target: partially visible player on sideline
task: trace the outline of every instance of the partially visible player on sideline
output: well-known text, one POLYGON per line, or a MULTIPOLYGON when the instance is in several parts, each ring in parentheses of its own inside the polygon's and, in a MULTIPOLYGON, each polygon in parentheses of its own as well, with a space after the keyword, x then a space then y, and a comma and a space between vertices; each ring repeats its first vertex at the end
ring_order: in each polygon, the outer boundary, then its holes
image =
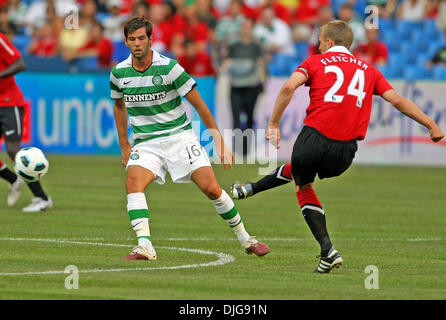
POLYGON ((122 156, 122 162, 127 170, 126 188, 127 194, 127 209, 132 227, 137 236, 138 244, 124 260, 156 260, 157 256, 152 244, 149 226, 149 211, 145 195, 146 188, 154 181, 160 184, 164 184, 167 171, 174 182, 181 183, 194 182, 198 187, 212 202, 217 212, 233 231, 240 243, 247 253, 262 256, 269 252, 269 247, 249 235, 231 198, 220 186, 217 181, 207 155, 193 131, 185 110, 181 97, 185 97, 197 111, 212 136, 216 151, 225 167, 229 165, 232 169, 233 154, 227 147, 211 113, 195 87, 196 83, 177 62, 162 55, 151 49, 152 39, 152 25, 147 19, 134 17, 128 20, 124 26, 124 39, 131 52, 130 56, 112 69, 110 76, 111 97, 114 101, 114 114, 122 156), (134 147, 130 145, 127 134, 128 120, 128 114, 134 135, 134 147))
MULTIPOLYGON (((23 117, 24 113, 24 99, 21 91, 15 82, 14 75, 26 69, 25 63, 20 53, 10 42, 4 34, 0 32, 0 138, 3 134, 8 155, 14 161, 16 153, 20 150, 21 146, 23 117)), ((51 198, 46 195, 41 186, 40 181, 27 183, 34 196, 30 205, 24 208, 23 211, 28 212, 36 212, 52 208, 53 204, 51 198)), ((7 201, 9 206, 15 205, 19 199, 20 193, 20 189, 24 181, 6 167, 4 163, 0 161, 0 177, 9 182, 10 188, 7 201)))
POLYGON ((444 137, 444 133, 432 119, 425 114, 410 100, 397 94, 381 73, 374 67, 353 56, 349 51, 353 38, 353 33, 347 23, 338 20, 330 22, 322 27, 319 38, 321 54, 312 56, 304 61, 284 84, 276 100, 272 116, 269 122, 266 137, 278 149, 281 136, 279 122, 296 89, 303 84, 310 86, 310 104, 304 121, 305 125, 295 142, 290 164, 282 165, 272 174, 263 178, 253 185, 237 186, 233 187, 233 195, 237 198, 245 198, 248 194, 246 189, 254 189, 258 192, 286 183, 291 180, 291 174, 294 179, 297 196, 305 220, 321 248, 321 257, 316 272, 327 273, 332 269, 340 266, 344 260, 332 244, 326 226, 325 212, 312 187, 316 174, 322 179, 341 175, 351 164, 357 150, 357 141, 365 138, 371 112, 372 98, 374 94, 381 96, 399 111, 427 128, 433 142, 438 142, 444 137))

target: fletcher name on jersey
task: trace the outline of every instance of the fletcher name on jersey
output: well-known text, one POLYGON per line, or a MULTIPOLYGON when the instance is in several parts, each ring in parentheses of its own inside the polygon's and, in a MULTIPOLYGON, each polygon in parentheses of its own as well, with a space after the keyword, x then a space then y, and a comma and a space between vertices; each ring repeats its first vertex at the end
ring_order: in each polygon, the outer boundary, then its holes
POLYGON ((307 78, 306 85, 310 87, 310 104, 307 109, 307 115, 304 121, 306 125, 316 129, 329 138, 337 140, 364 140, 370 117, 373 94, 382 95, 392 87, 378 69, 353 56, 345 46, 335 45, 322 54, 312 56, 305 60, 296 70, 304 74, 307 78))

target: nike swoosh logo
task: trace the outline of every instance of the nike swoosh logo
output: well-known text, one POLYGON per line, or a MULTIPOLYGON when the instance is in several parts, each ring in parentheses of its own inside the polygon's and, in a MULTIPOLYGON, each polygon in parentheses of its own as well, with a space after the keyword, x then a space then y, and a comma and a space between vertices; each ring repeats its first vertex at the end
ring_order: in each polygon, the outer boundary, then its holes
POLYGON ((190 164, 192 164, 198 160, 199 159, 194 159, 196 160, 191 161, 193 160, 190 160, 190 164))
POLYGON ((130 83, 131 82, 133 81, 131 80, 132 81, 123 82, 123 85, 126 85, 130 83))
POLYGON ((139 222, 134 225, 131 226, 134 228, 138 225, 142 223, 144 221, 141 221, 139 222))
POLYGON ((8 136, 14 133, 16 131, 14 130, 8 130, 10 131, 6 131, 5 134, 6 135, 8 136))

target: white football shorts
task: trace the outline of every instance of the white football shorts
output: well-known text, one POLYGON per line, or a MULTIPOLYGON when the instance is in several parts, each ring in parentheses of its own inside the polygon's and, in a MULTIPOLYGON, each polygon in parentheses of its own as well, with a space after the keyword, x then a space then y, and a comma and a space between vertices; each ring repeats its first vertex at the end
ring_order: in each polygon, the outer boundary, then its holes
POLYGON ((207 153, 201 145, 198 138, 192 130, 189 130, 170 136, 158 138, 137 144, 132 149, 131 154, 126 169, 130 166, 136 165, 141 166, 151 171, 156 176, 155 181, 159 184, 164 184, 167 171, 169 173, 173 182, 178 183, 190 183, 192 174, 196 169, 206 166, 211 166, 207 153))

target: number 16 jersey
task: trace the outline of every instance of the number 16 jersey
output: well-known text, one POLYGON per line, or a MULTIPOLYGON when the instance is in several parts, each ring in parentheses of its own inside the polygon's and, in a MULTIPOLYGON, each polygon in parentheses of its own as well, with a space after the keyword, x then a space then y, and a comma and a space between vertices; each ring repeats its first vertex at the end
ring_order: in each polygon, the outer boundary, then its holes
POLYGON ((310 56, 295 70, 307 76, 306 85, 310 87, 310 104, 307 108, 307 114, 304 121, 306 125, 314 128, 329 138, 337 140, 364 140, 370 118, 372 99, 374 94, 382 96, 386 91, 393 89, 380 71, 373 66, 355 57, 344 46, 334 46, 323 54, 310 56))

